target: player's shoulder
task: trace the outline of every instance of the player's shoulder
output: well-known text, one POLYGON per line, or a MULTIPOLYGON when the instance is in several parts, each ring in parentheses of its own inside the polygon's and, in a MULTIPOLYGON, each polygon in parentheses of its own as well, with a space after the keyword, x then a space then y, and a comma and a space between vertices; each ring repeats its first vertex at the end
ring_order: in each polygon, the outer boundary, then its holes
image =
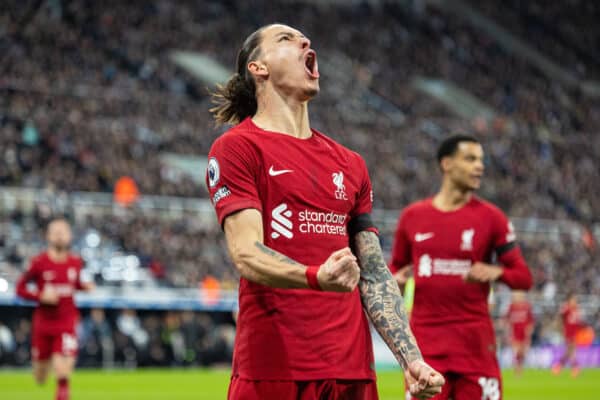
POLYGON ((411 216, 418 216, 427 213, 431 212, 433 208, 431 203, 433 198, 429 197, 419 200, 415 201, 411 203, 402 210, 402 215, 406 217, 411 216))
POLYGON ((48 254, 46 251, 41 251, 43 252, 38 253, 31 258, 31 267, 43 265, 47 263, 49 259, 48 254))
POLYGON ((75 265, 79 267, 81 267, 84 265, 84 261, 82 257, 79 255, 74 253, 70 253, 69 256, 69 262, 71 265, 75 265))
POLYGON ((233 147, 247 146, 257 141, 258 141, 259 135, 257 135, 253 125, 251 124, 249 119, 246 119, 236 125, 231 127, 218 137, 214 142, 212 148, 224 147, 228 147, 235 146, 233 147))
POLYGON ((336 153, 341 156, 345 159, 362 164, 366 165, 366 164, 362 156, 357 152, 338 142, 326 134, 312 127, 311 130, 318 140, 320 140, 323 144, 325 146, 329 148, 331 153, 336 153))
POLYGON ((209 152, 213 156, 223 154, 235 155, 239 156, 244 154, 249 156, 257 151, 262 146, 268 143, 260 133, 256 126, 252 122, 249 117, 226 131, 214 141, 209 152))
POLYGON ((505 220, 506 216, 505 213, 497 206, 491 202, 482 198, 477 196, 474 196, 469 204, 469 206, 478 211, 495 217, 499 217, 505 220))

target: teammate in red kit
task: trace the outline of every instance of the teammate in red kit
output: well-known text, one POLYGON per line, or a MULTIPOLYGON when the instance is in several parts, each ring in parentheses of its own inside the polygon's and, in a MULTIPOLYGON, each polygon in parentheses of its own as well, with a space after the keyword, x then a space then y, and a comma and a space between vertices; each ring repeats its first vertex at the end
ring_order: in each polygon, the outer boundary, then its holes
POLYGON ((522 373, 523 363, 530 346, 534 326, 534 322, 531 304, 527 301, 526 294, 522 291, 514 291, 512 295, 512 302, 506 314, 506 320, 510 328, 511 337, 510 338, 514 358, 515 372, 518 376, 522 373))
POLYGON ((528 289, 532 284, 531 275, 516 243, 513 228, 503 213, 495 206, 473 195, 479 187, 484 168, 482 147, 474 137, 460 135, 448 138, 440 146, 437 157, 443 176, 440 190, 435 196, 409 205, 401 214, 396 232, 390 269, 395 273, 399 284, 403 284, 404 270, 412 264, 415 283, 414 301, 411 316, 411 326, 427 362, 434 368, 444 374, 446 381, 443 392, 434 399, 474 400, 501 400, 501 377, 496 355, 496 342, 488 307, 488 296, 491 282, 500 281, 515 289, 528 289), (496 255, 499 265, 489 264, 496 255))
POLYGON ((319 92, 319 76, 316 52, 310 48, 310 41, 301 32, 286 25, 274 24, 263 27, 249 36, 238 53, 236 73, 215 95, 218 105, 212 109, 217 123, 238 124, 217 139, 210 150, 206 181, 219 221, 223 227, 230 254, 241 275, 239 291, 239 314, 231 381, 228 398, 250 400, 377 399, 371 338, 365 312, 394 353, 411 380, 410 390, 426 399, 441 391, 444 378, 424 362, 410 329, 399 290, 383 259, 376 230, 370 218, 372 203, 371 185, 365 163, 361 157, 310 127, 307 104, 319 92))
POLYGON ((559 374, 563 366, 570 364, 572 368, 571 374, 574 378, 579 375, 580 369, 576 357, 576 345, 575 338, 578 331, 582 326, 581 315, 577 301, 577 297, 575 293, 569 293, 567 297, 567 301, 561 306, 560 313, 562 319, 563 329, 566 347, 566 351, 558 362, 553 365, 552 370, 553 374, 559 374))
POLYGON ((83 261, 69 251, 72 235, 69 223, 63 217, 51 220, 47 229, 48 250, 33 258, 28 269, 19 279, 17 285, 17 295, 21 297, 38 303, 33 315, 32 342, 32 360, 34 379, 40 384, 44 383, 51 367, 56 377, 57 383, 56 400, 69 400, 69 379, 75 364, 78 347, 75 329, 79 316, 73 297, 76 290, 93 290, 93 284, 80 282, 80 273, 83 261), (35 283, 35 289, 27 288, 30 282, 35 283))

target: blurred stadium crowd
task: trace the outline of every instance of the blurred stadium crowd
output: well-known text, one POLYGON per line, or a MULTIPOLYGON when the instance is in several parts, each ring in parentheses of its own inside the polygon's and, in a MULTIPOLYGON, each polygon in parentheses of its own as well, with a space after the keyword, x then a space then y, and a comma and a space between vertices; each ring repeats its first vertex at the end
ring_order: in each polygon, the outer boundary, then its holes
MULTIPOLYGON (((535 294, 551 298, 574 289, 586 294, 600 295, 599 254, 589 228, 599 222, 600 202, 596 193, 600 175, 600 100, 582 95, 581 90, 547 76, 501 46, 494 39, 456 16, 423 2, 366 2, 350 7, 334 2, 158 1, 153 2, 26 0, 0 3, 0 185, 44 189, 57 195, 80 191, 111 192, 120 176, 132 176, 142 194, 208 198, 202 183, 204 170, 191 177, 164 164, 162 154, 205 155, 223 128, 215 128, 209 115, 210 99, 206 87, 172 62, 169 55, 174 49, 202 52, 229 66, 234 66, 235 50, 245 35, 267 22, 280 21, 298 27, 310 37, 319 56, 322 92, 311 106, 312 125, 361 154, 367 161, 375 190, 375 208, 398 210, 412 201, 433 194, 439 184, 433 150, 447 132, 468 131, 482 140, 487 154, 486 175, 480 195, 496 203, 511 217, 575 221, 583 227, 584 235, 524 235, 520 241, 535 276, 535 294), (477 97, 495 111, 493 118, 462 119, 414 87, 415 77, 433 77, 449 81, 477 97)), ((198 224, 193 218, 162 218, 134 207, 111 216, 90 214, 75 220, 79 252, 90 247, 85 238, 93 232, 114 250, 135 255, 156 282, 168 286, 195 286, 207 276, 215 276, 225 289, 234 287, 236 278, 217 225, 198 224)), ((582 0, 572 0, 569 7, 551 6, 541 0, 498 2, 489 0, 466 2, 583 80, 599 79, 600 5, 582 0)), ((34 210, 0 210, 0 276, 15 277, 43 243, 42 228, 51 211, 40 205, 34 210)), ((147 316, 143 322, 150 337, 170 324, 168 315, 160 325, 156 316, 147 316)), ((111 325, 114 349, 120 347, 118 317, 111 325)), ((382 229, 383 245, 389 249, 393 223, 382 229)), ((554 324, 554 315, 548 311, 540 331, 554 324)), ((154 357, 151 344, 139 361, 154 357)))
MULTIPOLYGON (((323 73, 322 92, 311 108, 314 126, 364 155, 370 167, 378 208, 400 208, 413 199, 431 194, 437 184, 432 152, 440 137, 450 131, 468 130, 482 138, 489 157, 487 183, 482 193, 515 217, 578 218, 591 221, 600 210, 591 185, 598 176, 600 137, 592 132, 600 123, 600 103, 545 76, 521 59, 501 49, 492 38, 453 17, 432 8, 421 16, 398 4, 369 7, 320 6, 294 2, 271 6, 270 2, 166 1, 140 4, 111 1, 99 3, 79 0, 46 2, 30 17, 35 0, 4 4, 2 42, 2 114, 0 122, 3 133, 0 184, 33 187, 55 186, 63 190, 110 191, 119 176, 131 175, 143 193, 184 196, 207 196, 202 186, 187 177, 171 175, 161 162, 161 152, 204 154, 221 131, 214 129, 209 114, 210 100, 206 89, 168 59, 171 49, 186 49, 209 54, 227 66, 233 66, 237 42, 263 22, 281 19, 302 28, 311 37, 320 57, 323 73), (433 76, 448 79, 479 97, 499 112, 494 120, 464 121, 409 85, 414 76, 433 76), (333 35, 323 19, 338 27, 333 35)), ((579 26, 579 30, 589 32, 586 26, 579 26)))
MULTIPOLYGON (((230 315, 215 313, 195 313, 191 311, 145 312, 138 313, 134 310, 108 311, 101 309, 92 309, 85 313, 78 327, 79 349, 78 365, 83 366, 106 367, 121 366, 131 368, 149 366, 229 365, 231 361, 235 332, 230 315)), ((9 364, 19 366, 27 365, 30 361, 30 339, 31 323, 29 317, 24 317, 22 312, 13 312, 10 318, 0 320, 0 365, 9 364)))

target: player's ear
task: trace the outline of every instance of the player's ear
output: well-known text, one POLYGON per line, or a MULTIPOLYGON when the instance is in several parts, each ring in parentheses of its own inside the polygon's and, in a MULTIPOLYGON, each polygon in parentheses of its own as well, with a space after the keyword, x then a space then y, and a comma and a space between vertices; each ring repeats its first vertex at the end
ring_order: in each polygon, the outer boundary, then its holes
POLYGON ((267 66, 265 64, 258 60, 253 60, 248 63, 247 67, 250 72, 253 76, 263 78, 263 79, 267 78, 269 74, 267 66))
POLYGON ((440 167, 443 173, 447 172, 450 168, 452 163, 452 161, 451 157, 443 157, 440 162, 440 167))

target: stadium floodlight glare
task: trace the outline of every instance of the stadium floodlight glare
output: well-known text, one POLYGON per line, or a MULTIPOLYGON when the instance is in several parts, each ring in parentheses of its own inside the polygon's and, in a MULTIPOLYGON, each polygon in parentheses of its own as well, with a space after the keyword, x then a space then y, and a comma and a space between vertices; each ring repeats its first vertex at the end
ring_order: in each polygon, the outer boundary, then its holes
POLYGON ((8 289, 8 283, 6 279, 2 278, 0 278, 0 292, 6 292, 8 289))
POLYGON ((88 233, 85 238, 85 241, 88 247, 94 248, 99 246, 100 244, 101 239, 99 235, 95 231, 91 231, 93 232, 88 233))
POLYGON ((134 269, 140 267, 140 262, 138 257, 134 255, 127 255, 125 259, 125 264, 128 269, 134 269))

